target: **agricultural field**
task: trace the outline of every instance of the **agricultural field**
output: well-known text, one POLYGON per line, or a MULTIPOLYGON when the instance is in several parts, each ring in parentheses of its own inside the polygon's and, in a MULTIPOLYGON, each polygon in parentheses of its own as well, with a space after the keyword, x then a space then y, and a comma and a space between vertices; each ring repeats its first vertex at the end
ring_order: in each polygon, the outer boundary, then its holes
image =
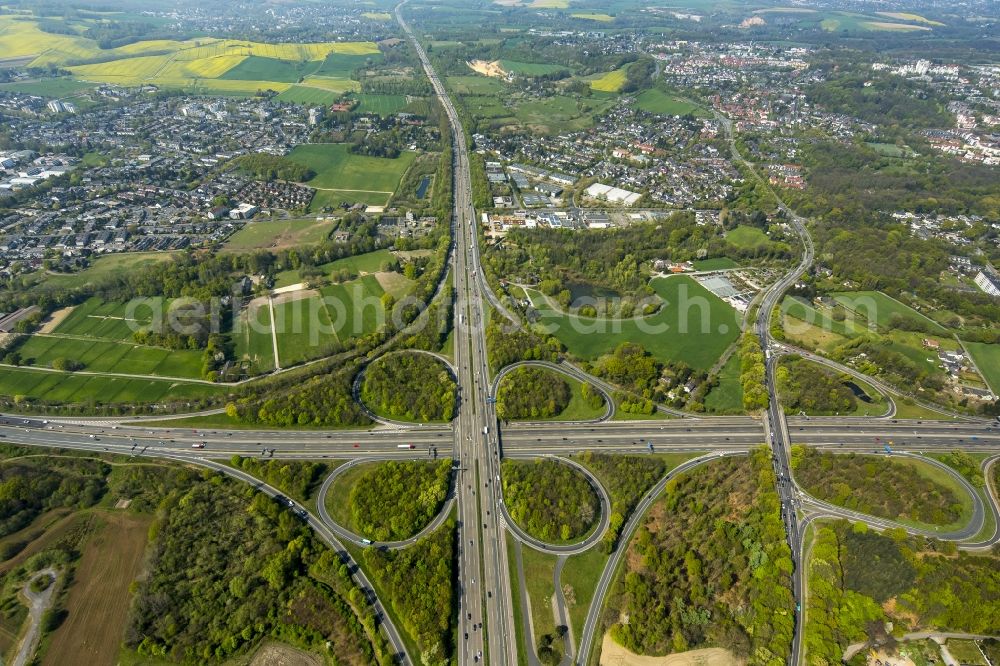
POLYGON ((394 193, 404 173, 416 157, 416 153, 405 152, 395 159, 381 158, 350 154, 348 144, 307 144, 297 146, 287 157, 313 170, 317 174, 307 184, 317 189, 317 199, 313 203, 313 209, 326 205, 319 193, 328 192, 350 197, 356 194, 379 195, 382 205, 394 193))
POLYGON ((292 62, 260 56, 249 56, 239 60, 237 64, 226 69, 218 78, 229 80, 272 81, 294 83, 311 74, 315 74, 321 63, 317 61, 306 61, 292 62))
POLYGON ((592 89, 601 92, 617 93, 624 85, 626 81, 626 70, 622 68, 604 74, 591 79, 590 84, 592 89))
POLYGON ((709 115, 703 108, 692 102, 673 96, 658 89, 653 88, 642 92, 637 98, 637 104, 639 108, 650 113, 661 115, 680 116, 688 114, 705 117, 709 115))
POLYGON ((615 17, 605 13, 591 12, 581 12, 577 13, 572 13, 571 17, 580 19, 600 22, 605 23, 614 22, 615 17))
POLYGON ((381 53, 367 53, 355 54, 339 52, 334 52, 329 54, 312 74, 320 76, 335 78, 350 79, 355 70, 364 66, 378 64, 384 59, 381 53))
POLYGON ((280 249, 321 242, 327 239, 334 223, 328 220, 318 221, 314 219, 301 219, 295 220, 251 221, 227 240, 224 246, 225 250, 240 252, 258 249, 280 249))
POLYGON ((378 47, 372 42, 339 42, 296 44, 292 43, 272 44, 229 39, 201 38, 183 41, 157 40, 134 43, 114 49, 101 49, 94 40, 75 35, 53 34, 42 31, 36 21, 14 16, 0 16, 0 52, 7 58, 33 58, 29 66, 42 67, 52 65, 65 68, 77 79, 89 82, 108 83, 126 86, 153 84, 169 88, 195 89, 222 94, 251 94, 262 88, 284 92, 304 74, 324 69, 329 55, 337 54, 364 59, 370 56, 381 56, 378 47))
POLYGON ((540 323, 561 341, 571 353, 583 359, 592 360, 610 352, 623 342, 633 342, 641 345, 659 361, 683 361, 697 369, 708 369, 739 335, 739 321, 734 309, 688 276, 655 279, 650 283, 654 290, 667 304, 655 314, 640 320, 628 319, 624 320, 592 319, 559 312, 550 308, 537 292, 530 294, 540 314, 540 323))
POLYGON ((458 95, 496 95, 503 91, 503 83, 497 79, 483 76, 468 75, 466 76, 451 76, 447 77, 447 81, 448 87, 458 95))

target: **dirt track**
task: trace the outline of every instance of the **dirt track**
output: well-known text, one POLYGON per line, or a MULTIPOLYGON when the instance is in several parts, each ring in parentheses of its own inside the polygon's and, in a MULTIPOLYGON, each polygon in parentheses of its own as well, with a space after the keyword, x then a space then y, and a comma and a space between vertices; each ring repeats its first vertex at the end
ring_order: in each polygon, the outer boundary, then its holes
POLYGON ((737 666, 738 662, 727 650, 720 648, 708 648, 663 656, 655 657, 638 655, 617 644, 609 634, 605 634, 602 644, 600 662, 600 666, 737 666))

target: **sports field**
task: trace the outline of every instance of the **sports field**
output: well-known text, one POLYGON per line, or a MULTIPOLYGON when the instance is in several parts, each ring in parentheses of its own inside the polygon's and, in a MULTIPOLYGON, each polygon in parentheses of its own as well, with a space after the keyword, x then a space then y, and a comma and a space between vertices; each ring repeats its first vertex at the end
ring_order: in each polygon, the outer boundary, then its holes
POLYGON ((548 307, 537 292, 530 294, 541 315, 540 323, 565 344, 569 351, 580 358, 591 360, 610 352, 622 342, 634 342, 641 345, 660 361, 682 360, 695 369, 708 369, 739 335, 739 320, 734 309, 686 275, 654 279, 650 284, 666 304, 655 314, 641 319, 612 320, 586 318, 555 311, 548 307))
POLYGON ((261 298, 252 303, 241 313, 233 332, 232 336, 235 358, 241 362, 246 362, 250 364, 250 374, 272 371, 275 367, 273 338, 271 331, 271 323, 270 310, 265 299, 261 298))
POLYGON ((400 112, 407 104, 406 97, 402 95, 362 94, 355 95, 359 102, 355 110, 359 113, 377 114, 383 116, 391 115, 400 112))

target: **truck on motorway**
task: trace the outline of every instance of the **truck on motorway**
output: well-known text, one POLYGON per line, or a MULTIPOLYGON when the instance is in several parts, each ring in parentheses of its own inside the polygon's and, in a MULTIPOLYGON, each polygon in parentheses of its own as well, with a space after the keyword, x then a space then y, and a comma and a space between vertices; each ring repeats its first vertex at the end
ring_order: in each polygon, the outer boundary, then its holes
POLYGON ((203 449, 205 448, 205 444, 206 443, 203 442, 199 443, 193 443, 190 448, 197 449, 203 449))
POLYGON ((488 435, 488 426, 484 426, 483 430, 483 434, 486 435, 488 435))
POLYGON ((400 444, 402 445, 397 445, 397 448, 402 449, 415 449, 415 445, 413 444, 400 444))

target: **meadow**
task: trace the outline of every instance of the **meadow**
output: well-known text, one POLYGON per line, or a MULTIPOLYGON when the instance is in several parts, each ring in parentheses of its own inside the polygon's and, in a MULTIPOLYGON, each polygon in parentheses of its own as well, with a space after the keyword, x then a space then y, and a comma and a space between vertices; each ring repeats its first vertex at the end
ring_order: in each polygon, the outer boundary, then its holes
POLYGON ((589 12, 581 12, 577 13, 572 13, 571 17, 580 19, 600 22, 605 23, 614 22, 615 17, 605 13, 589 12))
POLYGON ((278 249, 322 242, 327 239, 333 226, 333 221, 309 219, 293 219, 291 220, 257 221, 249 222, 226 241, 223 249, 239 252, 265 248, 278 249))
POLYGON ((566 67, 552 64, 523 62, 510 60, 501 60, 501 66, 505 72, 526 76, 542 76, 560 71, 566 69, 566 67))
POLYGON ((313 210, 323 203, 322 192, 335 192, 350 199, 357 193, 379 194, 382 205, 394 193, 404 173, 416 157, 416 153, 405 152, 395 159, 380 158, 351 154, 347 144, 307 144, 297 146, 287 157, 313 170, 316 174, 307 184, 318 189, 317 198, 321 200, 319 205, 314 199, 313 210))
POLYGON ((1000 395, 1000 344, 989 344, 969 342, 965 342, 964 345, 979 369, 984 376, 990 388, 995 395, 1000 395))
POLYGON ((725 236, 726 241, 740 248, 751 249, 764 246, 771 242, 766 233, 757 227, 743 226, 739 226, 727 232, 725 236))
POLYGON ((739 321, 734 309, 688 276, 653 279, 651 286, 666 304, 656 313, 642 319, 611 320, 587 318, 555 311, 549 308, 536 291, 532 298, 541 315, 540 324, 547 328, 577 357, 592 360, 610 352, 624 341, 640 344, 659 361, 683 361, 695 369, 708 369, 739 335, 739 321))
POLYGON ((138 379, 96 375, 85 375, 55 372, 24 368, 0 367, 0 395, 15 396, 21 395, 27 398, 66 403, 97 401, 104 403, 152 403, 165 401, 203 398, 226 393, 226 387, 201 383, 190 383, 159 379, 138 379))
POLYGON ((308 106, 326 106, 337 102, 340 97, 340 93, 338 92, 316 87, 297 85, 293 85, 280 93, 275 99, 280 102, 284 102, 300 104, 308 106))
POLYGON ((710 115, 706 110, 694 103, 668 94, 656 88, 643 91, 637 98, 637 104, 639 108, 650 113, 661 115, 681 116, 689 114, 704 117, 710 115))
POLYGON ((902 316, 908 319, 924 322, 931 331, 940 334, 947 334, 946 330, 939 324, 907 305, 878 291, 859 291, 857 292, 841 292, 832 294, 835 300, 849 310, 874 322, 880 327, 888 328, 894 315, 902 316))

